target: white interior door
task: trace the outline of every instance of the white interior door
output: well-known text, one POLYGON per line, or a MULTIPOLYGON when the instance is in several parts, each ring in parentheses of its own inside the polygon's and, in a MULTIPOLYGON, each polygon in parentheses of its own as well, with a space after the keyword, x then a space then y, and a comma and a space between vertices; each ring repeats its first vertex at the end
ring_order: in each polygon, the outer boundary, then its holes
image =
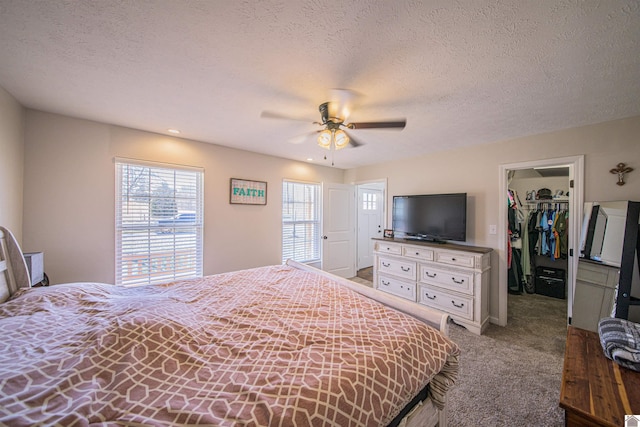
POLYGON ((357 270, 369 267, 373 265, 373 249, 374 243, 373 238, 379 238, 383 237, 383 191, 380 189, 374 189, 361 186, 358 186, 358 205, 357 210, 358 214, 357 229, 357 270))
POLYGON ((325 184, 323 188, 323 212, 322 255, 322 270, 347 278, 354 277, 356 273, 355 258, 355 186, 346 184, 325 184))

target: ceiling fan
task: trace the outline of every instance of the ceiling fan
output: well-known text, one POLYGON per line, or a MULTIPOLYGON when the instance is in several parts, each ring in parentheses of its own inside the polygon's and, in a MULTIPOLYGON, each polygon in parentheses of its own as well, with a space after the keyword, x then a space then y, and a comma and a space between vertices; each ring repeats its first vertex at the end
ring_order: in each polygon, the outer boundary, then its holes
MULTIPOLYGON (((347 122, 348 117, 352 109, 352 101, 355 95, 352 91, 344 89, 333 89, 331 92, 331 101, 320 104, 318 108, 320 113, 321 121, 315 121, 311 122, 321 126, 321 129, 306 134, 292 142, 303 142, 309 134, 318 134, 317 142, 320 147, 330 150, 332 147, 336 150, 344 148, 350 145, 354 147, 363 145, 354 138, 351 133, 346 131, 362 129, 391 129, 402 130, 406 125, 406 119, 370 122, 347 122)), ((263 110, 261 117, 268 118, 309 121, 307 119, 301 119, 263 110)))

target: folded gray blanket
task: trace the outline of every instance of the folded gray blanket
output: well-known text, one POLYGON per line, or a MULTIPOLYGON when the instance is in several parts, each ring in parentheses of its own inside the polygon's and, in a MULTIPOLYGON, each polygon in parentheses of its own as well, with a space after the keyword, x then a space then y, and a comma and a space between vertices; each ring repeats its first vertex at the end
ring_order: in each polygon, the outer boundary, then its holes
POLYGON ((610 359, 627 368, 640 372, 640 324, 634 323, 624 319, 614 318, 604 318, 599 321, 598 330, 601 344, 603 348, 605 356, 610 359))

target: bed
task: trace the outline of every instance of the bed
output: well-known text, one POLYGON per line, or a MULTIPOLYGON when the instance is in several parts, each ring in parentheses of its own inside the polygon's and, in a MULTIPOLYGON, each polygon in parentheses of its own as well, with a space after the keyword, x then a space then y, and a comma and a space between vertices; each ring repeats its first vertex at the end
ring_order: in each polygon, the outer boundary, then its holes
POLYGON ((459 348, 446 337, 447 316, 427 308, 415 307, 375 290, 295 262, 233 272, 165 284, 130 288, 98 283, 76 283, 37 288, 24 287, 14 277, 21 269, 20 262, 12 262, 6 232, 0 238, 0 289, 9 298, 0 304, 0 425, 238 425, 257 426, 322 425, 405 426, 446 424, 446 391, 456 381, 459 348))

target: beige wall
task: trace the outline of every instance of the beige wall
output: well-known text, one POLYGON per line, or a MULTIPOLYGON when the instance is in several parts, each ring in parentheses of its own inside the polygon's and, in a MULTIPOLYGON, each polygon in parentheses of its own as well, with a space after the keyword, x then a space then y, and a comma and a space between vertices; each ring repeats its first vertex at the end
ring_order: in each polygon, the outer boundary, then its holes
POLYGON ((498 224, 499 202, 499 165, 578 155, 585 155, 585 201, 640 200, 640 117, 632 118, 478 146, 436 153, 425 156, 343 171, 114 126, 35 111, 27 110, 26 117, 24 194, 24 249, 28 251, 44 250, 46 269, 54 283, 87 280, 112 282, 114 274, 114 156, 205 167, 205 274, 227 271, 280 262, 280 217, 281 183, 283 178, 321 182, 361 182, 384 179, 388 182, 388 195, 426 193, 468 192, 468 244, 493 247, 491 286, 491 317, 498 318, 498 261, 504 258, 497 235, 489 235, 489 224, 498 224), (266 207, 232 205, 228 203, 229 181, 231 177, 268 181, 268 203, 266 207), (608 173, 618 162, 624 162, 637 170, 627 175, 626 186, 616 186, 616 176, 608 173))
MULTIPOLYGON (((420 157, 349 170, 345 176, 345 182, 359 182, 386 178, 388 182, 388 212, 390 212, 391 196, 401 194, 468 192, 468 244, 489 247, 496 249, 492 257, 491 294, 491 317, 497 319, 499 302, 497 265, 500 257, 505 257, 497 236, 488 234, 489 225, 498 223, 499 207, 499 165, 580 155, 585 155, 585 201, 635 200, 640 201, 640 116, 632 118, 478 146, 436 153, 420 157), (626 177, 627 184, 623 186, 616 185, 617 177, 608 171, 621 161, 636 169, 626 177)), ((389 214, 387 220, 391 224, 389 214)))
POLYGON ((343 182, 344 174, 342 170, 303 163, 110 125, 31 110, 26 110, 24 250, 45 251, 45 269, 53 283, 80 281, 114 282, 115 222, 114 215, 115 174, 114 157, 120 157, 203 167, 205 171, 205 200, 204 273, 209 274, 271 264, 281 263, 281 185, 283 178, 317 182, 343 182), (229 205, 229 181, 231 177, 268 181, 267 206, 229 205))
POLYGON ((24 111, 20 104, 4 89, 0 88, 0 221, 0 225, 10 229, 18 241, 22 243, 23 211, 23 177, 24 155, 23 145, 24 141, 24 111))

